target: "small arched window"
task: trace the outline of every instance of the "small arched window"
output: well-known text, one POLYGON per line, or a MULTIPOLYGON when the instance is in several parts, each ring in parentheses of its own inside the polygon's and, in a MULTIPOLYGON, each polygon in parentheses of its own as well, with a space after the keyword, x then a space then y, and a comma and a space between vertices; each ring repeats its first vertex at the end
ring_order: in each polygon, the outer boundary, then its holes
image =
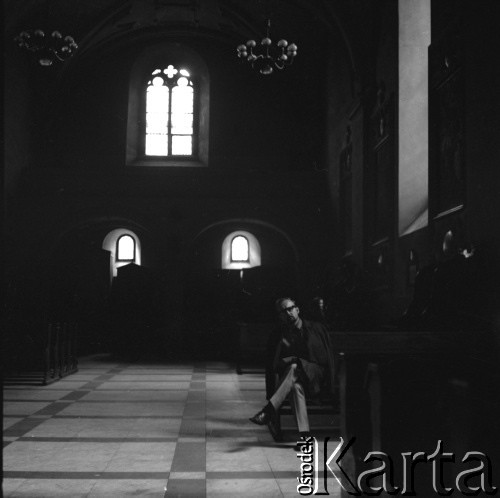
POLYGON ((255 267, 261 265, 261 248, 259 242, 255 236, 248 231, 239 230, 229 234, 224 238, 221 249, 221 268, 226 269, 242 269, 255 267))
POLYGON ((190 156, 194 154, 193 146, 194 142, 194 87, 189 70, 182 68, 177 69, 172 64, 163 69, 155 69, 152 73, 146 89, 146 113, 145 156, 190 156))
POLYGON ((142 258, 141 242, 139 237, 133 232, 125 228, 118 228, 109 232, 105 237, 103 241, 102 248, 110 253, 110 278, 117 277, 118 268, 132 263, 140 266, 142 258))
POLYGON ((232 239, 231 244, 231 262, 249 262, 249 243, 247 238, 241 235, 238 235, 232 239))
POLYGON ((132 236, 128 235, 123 235, 117 239, 116 254, 116 261, 126 261, 133 262, 135 261, 136 245, 135 240, 132 236))

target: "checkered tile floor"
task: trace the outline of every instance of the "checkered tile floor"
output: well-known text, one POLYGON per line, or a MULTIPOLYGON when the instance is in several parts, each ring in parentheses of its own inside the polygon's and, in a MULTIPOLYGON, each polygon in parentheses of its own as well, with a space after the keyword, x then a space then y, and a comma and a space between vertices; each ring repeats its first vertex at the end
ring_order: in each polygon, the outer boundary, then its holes
MULTIPOLYGON (((284 443, 274 443, 266 428, 253 425, 247 419, 264 405, 264 375, 260 371, 248 371, 238 376, 231 365, 220 362, 184 364, 124 363, 112 362, 106 355, 81 359, 78 372, 48 386, 4 385, 3 497, 122 497, 126 496, 183 497, 216 497, 223 496, 264 497, 299 496, 296 488, 301 464, 293 447, 296 435, 292 433, 284 443)), ((336 482, 329 482, 330 496, 340 496, 336 482)))

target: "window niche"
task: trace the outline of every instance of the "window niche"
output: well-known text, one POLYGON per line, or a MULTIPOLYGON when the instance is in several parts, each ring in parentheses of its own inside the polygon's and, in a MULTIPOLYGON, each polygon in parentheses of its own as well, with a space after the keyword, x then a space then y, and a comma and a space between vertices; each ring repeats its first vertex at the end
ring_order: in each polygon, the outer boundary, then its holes
POLYGON ((193 49, 178 43, 169 42, 150 47, 138 56, 131 70, 129 89, 126 162, 126 166, 150 166, 161 167, 184 166, 208 166, 209 86, 208 68, 202 58, 193 49), (161 93, 160 103, 165 104, 162 112, 158 102, 151 97, 152 89, 161 93), (187 103, 185 98, 178 98, 179 94, 186 94, 188 89, 192 99, 192 104, 187 103))
POLYGON ((117 276, 118 268, 131 263, 141 265, 141 248, 140 239, 131 231, 124 228, 119 228, 111 231, 107 234, 103 241, 102 246, 103 249, 111 253, 110 270, 110 280, 117 276))
POLYGON ((244 231, 236 231, 227 235, 224 239, 221 249, 221 265, 222 269, 243 269, 255 267, 261 265, 261 247, 256 237, 251 233, 244 231))

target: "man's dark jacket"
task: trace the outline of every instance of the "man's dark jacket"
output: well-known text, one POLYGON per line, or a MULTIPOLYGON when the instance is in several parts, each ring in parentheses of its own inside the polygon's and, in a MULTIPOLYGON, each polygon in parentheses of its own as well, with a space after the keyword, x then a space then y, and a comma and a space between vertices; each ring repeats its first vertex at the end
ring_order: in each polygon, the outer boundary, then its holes
MULTIPOLYGON (((306 320, 302 320, 302 326, 306 336, 307 351, 308 361, 320 365, 324 368, 324 376, 323 380, 332 396, 334 393, 334 379, 335 373, 333 353, 327 328, 321 323, 306 320)), ((291 356, 285 339, 287 329, 284 325, 277 328, 271 335, 268 342, 267 352, 266 373, 266 396, 269 400, 278 386, 278 374, 280 370, 280 364, 283 358, 291 356)), ((323 388, 318 379, 313 378, 305 387, 310 394, 316 393, 323 388)))

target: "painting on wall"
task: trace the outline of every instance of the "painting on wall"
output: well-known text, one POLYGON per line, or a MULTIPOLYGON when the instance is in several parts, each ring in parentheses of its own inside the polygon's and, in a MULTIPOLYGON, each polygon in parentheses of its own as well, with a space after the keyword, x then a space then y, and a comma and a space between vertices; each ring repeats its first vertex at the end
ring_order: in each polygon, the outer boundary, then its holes
POLYGON ((429 51, 431 72, 430 77, 429 111, 430 125, 430 161, 429 165, 430 179, 431 207, 433 218, 441 217, 461 209, 465 202, 464 126, 464 107, 463 76, 461 65, 461 48, 460 40, 455 30, 444 33, 444 37, 430 47, 429 51))
POLYGON ((367 218, 370 222, 367 227, 367 239, 374 245, 391 238, 394 219, 395 171, 395 145, 394 135, 395 131, 394 106, 394 99, 393 95, 386 97, 384 83, 380 84, 377 103, 371 117, 370 124, 370 140, 371 148, 370 169, 367 175, 365 184, 367 204, 367 218))

